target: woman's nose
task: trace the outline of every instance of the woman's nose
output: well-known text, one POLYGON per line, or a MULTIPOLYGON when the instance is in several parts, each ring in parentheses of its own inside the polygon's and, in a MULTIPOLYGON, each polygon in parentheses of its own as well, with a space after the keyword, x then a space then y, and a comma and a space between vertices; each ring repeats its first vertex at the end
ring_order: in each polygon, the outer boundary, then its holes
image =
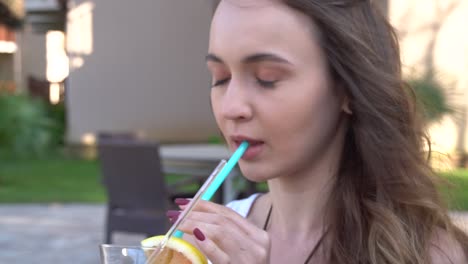
POLYGON ((251 99, 248 94, 245 87, 243 87, 233 82, 231 82, 227 88, 225 93, 223 97, 222 106, 222 114, 226 119, 235 120, 249 120, 252 116, 253 111, 252 110, 251 99))

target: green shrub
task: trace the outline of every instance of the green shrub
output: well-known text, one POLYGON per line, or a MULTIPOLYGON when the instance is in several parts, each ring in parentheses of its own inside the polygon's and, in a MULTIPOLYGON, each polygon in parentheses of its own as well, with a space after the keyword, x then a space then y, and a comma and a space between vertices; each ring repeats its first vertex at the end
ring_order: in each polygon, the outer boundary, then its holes
POLYGON ((66 122, 66 108, 64 103, 62 102, 61 102, 57 104, 47 104, 48 116, 52 119, 55 124, 55 129, 53 129, 52 134, 53 145, 64 146, 65 144, 66 122))
POLYGON ((447 96, 443 86, 440 82, 434 78, 413 78, 408 81, 408 83, 412 88, 415 93, 416 98, 423 112, 426 123, 434 122, 440 120, 444 115, 449 114, 453 112, 453 108, 450 104, 447 96))
POLYGON ((54 146, 54 141, 53 137, 58 128, 57 124, 48 114, 46 102, 38 99, 34 99, 25 94, 18 94, 0 93, 0 154, 15 157, 26 157, 39 156, 44 154, 54 146))

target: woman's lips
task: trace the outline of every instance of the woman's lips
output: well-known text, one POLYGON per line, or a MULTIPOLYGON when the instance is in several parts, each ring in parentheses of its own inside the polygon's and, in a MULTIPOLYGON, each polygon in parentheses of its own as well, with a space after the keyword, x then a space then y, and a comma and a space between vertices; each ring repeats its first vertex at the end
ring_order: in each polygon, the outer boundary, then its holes
MULTIPOLYGON (((254 141, 246 140, 249 142, 249 146, 243 155, 241 159, 246 160, 252 160, 256 158, 261 152, 262 151, 264 146, 264 142, 262 141, 254 141)), ((234 141, 236 147, 237 149, 242 142, 243 141, 236 141, 238 140, 234 141)))

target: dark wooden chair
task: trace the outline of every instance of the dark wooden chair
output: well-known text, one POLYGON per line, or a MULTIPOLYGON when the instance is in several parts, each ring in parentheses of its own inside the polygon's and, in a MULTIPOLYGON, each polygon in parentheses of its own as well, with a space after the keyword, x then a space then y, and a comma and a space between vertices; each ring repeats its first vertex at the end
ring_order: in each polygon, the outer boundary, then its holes
MULTIPOLYGON (((107 191, 108 197, 105 237, 105 243, 112 243, 112 233, 116 231, 139 233, 149 236, 166 233, 169 223, 165 215, 170 206, 170 199, 176 195, 177 187, 189 182, 176 183, 172 186, 167 185, 164 176, 160 159, 158 143, 131 139, 109 138, 98 141, 98 153, 103 179, 103 183, 107 191)), ((190 182, 198 182, 200 179, 190 179, 190 182)), ((186 194, 182 196, 190 196, 186 194)))
POLYGON ((33 76, 29 75, 27 81, 28 87, 28 91, 31 96, 36 98, 40 98, 47 102, 49 102, 49 94, 50 82, 44 79, 37 78, 33 76))

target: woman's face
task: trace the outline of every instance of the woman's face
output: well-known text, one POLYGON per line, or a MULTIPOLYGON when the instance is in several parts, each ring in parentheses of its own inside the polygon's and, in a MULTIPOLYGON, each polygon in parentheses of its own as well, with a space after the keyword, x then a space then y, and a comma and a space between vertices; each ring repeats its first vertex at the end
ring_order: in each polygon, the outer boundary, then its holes
POLYGON ((246 177, 255 181, 262 181, 285 175, 309 170, 331 146, 336 147, 333 143, 339 126, 342 106, 342 98, 334 87, 330 79, 326 60, 318 42, 313 25, 307 17, 277 1, 269 0, 225 0, 220 3, 214 17, 211 28, 207 64, 212 76, 211 102, 217 123, 231 150, 235 150, 242 140, 249 140, 250 146, 240 162, 241 170, 246 177))

